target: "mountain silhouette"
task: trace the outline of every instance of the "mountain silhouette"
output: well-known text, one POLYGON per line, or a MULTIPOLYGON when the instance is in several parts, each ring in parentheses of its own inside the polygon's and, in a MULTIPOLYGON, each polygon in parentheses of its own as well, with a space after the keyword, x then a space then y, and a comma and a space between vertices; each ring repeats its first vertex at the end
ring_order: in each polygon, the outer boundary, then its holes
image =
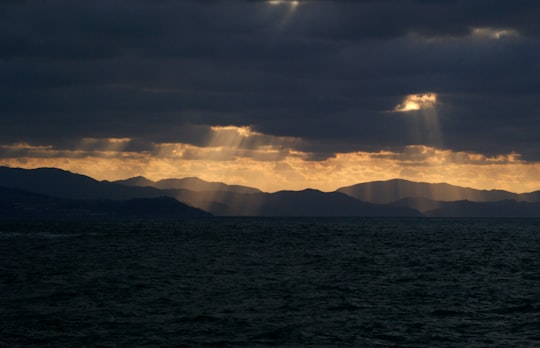
POLYGON ((191 177, 179 179, 166 179, 155 182, 140 176, 124 180, 120 180, 113 182, 125 185, 136 186, 148 186, 164 190, 174 190, 185 189, 198 192, 209 191, 222 191, 242 193, 261 193, 261 191, 255 188, 238 185, 229 185, 219 182, 208 182, 195 177, 191 177))
POLYGON ((362 201, 381 204, 385 204, 395 202, 407 198, 423 198, 435 201, 455 201, 466 200, 476 202, 490 202, 508 200, 535 202, 540 200, 540 192, 538 191, 526 194, 518 194, 500 190, 480 190, 461 187, 443 183, 432 184, 428 183, 413 182, 400 179, 394 179, 394 180, 363 183, 341 188, 336 190, 362 201))
POLYGON ((311 189, 299 191, 280 191, 273 193, 266 193, 250 187, 205 181, 197 178, 167 179, 154 182, 141 176, 114 182, 98 181, 89 177, 54 168, 27 169, 0 167, 1 206, 4 212, 13 211, 49 211, 57 213, 64 210, 71 214, 86 212, 90 214, 164 214, 168 212, 181 215, 184 206, 197 208, 219 216, 379 216, 412 217, 416 216, 465 217, 540 217, 540 191, 522 194, 499 190, 479 190, 444 184, 417 183, 399 179, 360 184, 341 188, 334 192, 323 192, 311 189))
POLYGON ((280 191, 270 195, 262 202, 259 215, 278 216, 370 216, 374 217, 381 216, 394 216, 407 217, 422 216, 418 212, 407 207, 396 207, 384 205, 378 205, 359 201, 342 193, 336 192, 325 193, 317 190, 309 189, 299 191, 280 191))
POLYGON ((342 193, 334 192, 327 193, 316 190, 308 189, 301 191, 281 191, 274 193, 254 193, 248 194, 223 191, 207 192, 197 192, 186 190, 180 190, 172 191, 177 199, 210 212, 215 215, 222 216, 421 216, 417 211, 409 208, 386 205, 377 205, 359 201, 342 193))
POLYGON ((138 177, 134 177, 127 179, 123 180, 119 180, 112 182, 115 183, 130 186, 138 186, 143 187, 148 186, 152 186, 156 183, 142 176, 136 176, 138 177))
POLYGON ((212 215, 198 208, 194 208, 178 201, 171 197, 163 197, 153 198, 137 198, 125 200, 77 200, 68 202, 69 207, 74 207, 80 209, 86 209, 91 212, 97 213, 134 216, 163 216, 186 217, 208 217, 212 215))
POLYGON ((207 217, 212 215, 200 209, 191 207, 170 197, 146 198, 139 198, 124 200, 100 200, 80 199, 62 198, 54 197, 22 190, 0 187, 0 216, 122 216, 164 216, 187 217, 207 217))
POLYGON ((425 216, 430 217, 478 217, 495 218, 499 217, 514 218, 540 218, 540 202, 529 202, 510 200, 506 200, 490 202, 474 202, 465 200, 457 201, 435 201, 424 198, 406 198, 393 203, 394 206, 405 207, 417 210, 425 216))
POLYGON ((0 167, 0 186, 10 188, 19 189, 51 196, 65 198, 88 199, 120 199, 143 198, 153 198, 165 195, 159 190, 151 187, 140 187, 121 185, 105 181, 101 182, 87 176, 70 172, 55 168, 22 169, 18 168, 0 167))

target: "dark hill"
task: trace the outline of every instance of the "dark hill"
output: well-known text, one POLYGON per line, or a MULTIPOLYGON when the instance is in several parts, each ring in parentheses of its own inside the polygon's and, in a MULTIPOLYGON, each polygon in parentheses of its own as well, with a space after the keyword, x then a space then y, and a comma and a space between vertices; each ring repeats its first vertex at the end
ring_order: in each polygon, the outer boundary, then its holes
POLYGON ((359 201, 342 193, 334 192, 326 193, 316 190, 308 189, 301 191, 282 191, 267 195, 261 206, 260 215, 279 216, 387 216, 398 216, 402 217, 411 216, 421 216, 418 212, 408 208, 372 204, 359 201))
POLYGON ((532 200, 539 195, 539 191, 520 195, 498 190, 488 191, 470 189, 444 184, 415 183, 403 180, 394 180, 355 185, 327 193, 310 189, 299 191, 281 191, 273 193, 265 193, 248 187, 206 182, 196 178, 162 180, 156 184, 142 176, 115 183, 95 180, 89 177, 53 168, 45 168, 29 170, 14 168, 0 167, 0 186, 4 186, 0 203, 3 211, 55 213, 78 214, 126 214, 130 215, 149 214, 183 214, 184 204, 165 197, 172 197, 190 206, 208 211, 215 215, 232 216, 417 216, 423 214, 429 216, 538 217, 538 204, 527 203, 523 200, 532 200), (150 182, 153 186, 159 183, 163 189, 148 186, 150 182))
POLYGON ((129 216, 163 216, 186 217, 208 217, 212 215, 200 209, 191 207, 170 197, 158 197, 156 198, 139 198, 124 200, 73 200, 66 203, 70 208, 74 208, 80 211, 86 211, 99 214, 129 216))
POLYGON ((84 175, 77 174, 54 168, 23 169, 17 168, 0 167, 0 186, 34 192, 56 197, 83 199, 115 199, 148 198, 159 197, 165 195, 161 191, 151 187, 135 187, 106 182, 101 182, 84 175))
POLYGON ((127 179, 114 181, 113 183, 125 185, 130 186, 138 186, 143 187, 148 186, 152 186, 156 183, 142 176, 136 176, 138 177, 134 177, 127 179))
POLYGON ((377 205, 359 201, 344 194, 334 192, 328 193, 309 189, 301 191, 281 191, 274 193, 266 193, 244 194, 233 192, 220 191, 210 192, 195 192, 187 190, 178 190, 176 198, 194 206, 199 207, 215 215, 228 216, 420 216, 418 212, 410 208, 385 205, 377 205))
POLYGON ((393 180, 364 183, 338 189, 337 191, 348 195, 362 201, 381 204, 391 203, 406 198, 424 198, 435 201, 454 201, 465 200, 477 202, 499 201, 506 200, 514 200, 518 201, 532 199, 525 195, 520 195, 506 191, 500 190, 480 190, 460 187, 442 183, 434 184, 414 182, 398 179, 393 180))
POLYGON ((0 187, 0 216, 39 216, 43 217, 52 216, 115 216, 123 215, 136 216, 163 216, 186 217, 206 217, 212 215, 204 211, 189 206, 169 197, 147 198, 141 198, 126 200, 91 200, 60 198, 14 189, 0 187))
POLYGON ((255 188, 238 185, 230 185, 219 182, 208 182, 195 177, 191 177, 179 179, 165 179, 155 182, 154 182, 143 177, 135 177, 130 179, 115 181, 114 183, 133 186, 150 186, 164 190, 180 190, 185 189, 197 192, 220 191, 234 192, 239 193, 261 193, 261 191, 255 188))
POLYGON ((441 202, 439 207, 433 210, 425 212, 425 216, 438 217, 474 217, 497 218, 503 217, 508 218, 540 218, 540 202, 519 202, 512 200, 506 200, 495 202, 473 202, 467 201, 441 202))

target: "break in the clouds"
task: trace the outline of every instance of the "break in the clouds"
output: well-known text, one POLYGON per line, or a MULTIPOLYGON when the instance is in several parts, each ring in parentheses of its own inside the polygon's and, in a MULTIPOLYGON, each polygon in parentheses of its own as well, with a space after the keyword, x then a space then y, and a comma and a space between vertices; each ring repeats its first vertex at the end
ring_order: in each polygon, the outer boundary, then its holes
POLYGON ((187 161, 195 159, 277 161, 293 157, 308 161, 327 161, 353 153, 405 153, 413 145, 489 158, 518 155, 521 161, 533 164, 540 160, 540 20, 540 3, 536 1, 469 0, 349 1, 171 1, 116 0, 108 1, 29 0, 0 2, 0 144, 1 157, 31 161, 36 158, 111 156, 172 156, 174 149, 187 161))
POLYGON ((406 96, 401 104, 397 105, 393 111, 402 112, 416 111, 435 107, 437 100, 437 94, 433 93, 425 93, 423 94, 415 94, 406 96))

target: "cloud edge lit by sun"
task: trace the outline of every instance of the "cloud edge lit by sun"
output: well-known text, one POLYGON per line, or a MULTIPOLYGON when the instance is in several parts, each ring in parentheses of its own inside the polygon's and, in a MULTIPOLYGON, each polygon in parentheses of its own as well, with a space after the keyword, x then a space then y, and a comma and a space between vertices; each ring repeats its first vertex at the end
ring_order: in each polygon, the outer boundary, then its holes
POLYGON ((437 93, 432 92, 423 93, 413 94, 407 95, 400 104, 396 105, 393 110, 395 112, 405 112, 416 111, 433 108, 437 103, 438 97, 437 93))

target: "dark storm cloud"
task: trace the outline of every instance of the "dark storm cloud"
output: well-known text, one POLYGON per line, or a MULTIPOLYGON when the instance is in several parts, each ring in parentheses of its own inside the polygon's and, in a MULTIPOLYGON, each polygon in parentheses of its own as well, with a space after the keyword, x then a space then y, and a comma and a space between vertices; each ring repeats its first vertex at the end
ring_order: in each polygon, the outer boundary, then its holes
MULTIPOLYGON (((211 125, 251 125, 255 131, 279 136, 300 137, 305 140, 296 144, 300 149, 313 152, 313 160, 339 152, 396 148, 412 144, 424 144, 489 154, 518 152, 530 159, 540 159, 540 112, 537 102, 540 92, 540 3, 536 1, 390 1, 302 1, 295 7, 285 4, 272 5, 264 1, 29 1, 0 3, 0 112, 1 142, 6 143, 24 142, 36 145, 52 145, 66 149, 79 146, 81 138, 130 138, 139 144, 178 142, 205 145, 211 125), (434 111, 437 129, 422 111, 407 113, 390 112, 407 94, 438 92, 439 102, 434 111), (503 30, 498 38, 488 29, 503 30), (474 28, 488 28, 475 34, 474 28)), ((143 151, 148 146, 133 147, 143 151)))

